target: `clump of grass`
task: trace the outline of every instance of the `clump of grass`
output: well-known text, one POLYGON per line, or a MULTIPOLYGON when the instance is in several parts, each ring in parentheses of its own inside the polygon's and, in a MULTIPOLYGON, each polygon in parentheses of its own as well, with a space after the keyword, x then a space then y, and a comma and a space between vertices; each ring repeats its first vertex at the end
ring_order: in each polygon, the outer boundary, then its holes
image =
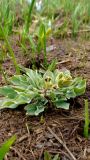
POLYGON ((58 11, 58 13, 56 17, 58 17, 62 19, 63 19, 63 24, 65 19, 66 20, 68 21, 66 22, 70 24, 67 27, 67 31, 68 33, 70 29, 71 31, 73 36, 76 36, 77 35, 79 30, 81 29, 82 30, 86 28, 88 25, 89 27, 90 17, 90 4, 89 0, 82 0, 84 1, 80 0, 76 1, 66 0, 56 0, 53 2, 50 0, 51 1, 46 0, 42 3, 44 3, 44 7, 43 11, 44 13, 42 14, 46 13, 46 8, 49 8, 49 14, 47 9, 47 17, 53 17, 51 16, 55 17, 55 15, 58 11))
MULTIPOLYGON (((10 7, 11 5, 10 4, 10 0, 1 0, 0 3, 0 22, 3 26, 5 34, 7 34, 7 35, 12 33, 12 30, 14 22, 14 13, 16 13, 12 11, 10 7)), ((2 32, 0 32, 0 36, 2 37, 2 32)))
POLYGON ((46 32, 45 25, 42 23, 41 23, 38 35, 38 40, 37 44, 38 42, 37 46, 38 54, 40 55, 42 49, 43 49, 44 55, 44 66, 47 67, 47 59, 46 46, 46 32))
POLYGON ((16 60, 15 55, 11 46, 8 39, 7 35, 5 34, 1 24, 0 25, 0 29, 1 31, 5 42, 9 51, 10 56, 14 64, 17 74, 21 73, 20 72, 18 65, 16 60))

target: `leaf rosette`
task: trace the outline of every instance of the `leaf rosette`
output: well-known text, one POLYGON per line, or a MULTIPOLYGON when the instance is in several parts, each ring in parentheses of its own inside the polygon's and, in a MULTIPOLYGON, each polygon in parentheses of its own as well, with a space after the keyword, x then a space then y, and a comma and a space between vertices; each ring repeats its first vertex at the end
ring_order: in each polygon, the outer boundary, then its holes
POLYGON ((53 72, 52 72, 48 70, 44 73, 43 74, 39 72, 36 69, 36 71, 29 69, 25 68, 25 74, 21 75, 16 75, 12 76, 9 80, 9 85, 1 87, 0 88, 0 96, 1 94, 0 103, 0 109, 9 108, 13 109, 23 104, 25 105, 26 114, 29 115, 39 115, 42 111, 43 113, 46 107, 47 109, 49 102, 53 106, 57 108, 69 109, 69 103, 67 102, 70 98, 74 98, 77 96, 79 96, 85 93, 86 85, 86 80, 80 77, 73 78, 68 70, 62 71, 56 70, 53 72))

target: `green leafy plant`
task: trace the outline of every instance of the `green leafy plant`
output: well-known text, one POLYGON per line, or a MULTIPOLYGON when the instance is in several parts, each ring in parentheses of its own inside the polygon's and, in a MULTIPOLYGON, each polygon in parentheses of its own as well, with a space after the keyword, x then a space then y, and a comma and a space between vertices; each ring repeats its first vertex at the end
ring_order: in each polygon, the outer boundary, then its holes
POLYGON ((0 148, 0 160, 3 160, 7 152, 9 152, 9 150, 11 146, 15 141, 16 140, 16 136, 15 135, 13 136, 4 143, 0 148))
POLYGON ((89 117, 89 113, 88 104, 88 100, 85 100, 85 119, 84 132, 84 137, 88 138, 89 136, 89 123, 90 125, 89 117))
POLYGON ((49 106, 53 106, 57 108, 69 109, 69 105, 68 101, 70 98, 74 98, 81 95, 85 92, 86 86, 86 80, 85 80, 80 77, 72 78, 70 73, 68 70, 62 71, 56 70, 53 72, 52 72, 48 70, 42 74, 36 70, 37 71, 34 71, 30 69, 24 68, 25 74, 21 75, 15 75, 13 76, 9 79, 10 85, 0 87, 0 94, 2 97, 0 101, 0 109, 8 108, 12 108, 13 109, 19 106, 20 105, 25 104, 25 108, 27 116, 28 115, 38 115, 42 112, 49 106))
POLYGON ((44 160, 60 160, 60 159, 58 154, 56 155, 52 158, 51 154, 49 154, 46 150, 44 153, 44 160))

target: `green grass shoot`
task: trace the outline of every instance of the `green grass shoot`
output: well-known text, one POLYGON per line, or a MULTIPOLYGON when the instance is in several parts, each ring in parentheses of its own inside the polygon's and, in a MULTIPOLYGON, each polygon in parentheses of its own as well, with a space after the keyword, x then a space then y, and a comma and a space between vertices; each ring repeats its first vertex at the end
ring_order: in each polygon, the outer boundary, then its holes
POLYGON ((87 138, 89 137, 89 122, 90 124, 89 117, 89 111, 88 104, 88 100, 85 100, 85 118, 84 131, 84 137, 87 138))

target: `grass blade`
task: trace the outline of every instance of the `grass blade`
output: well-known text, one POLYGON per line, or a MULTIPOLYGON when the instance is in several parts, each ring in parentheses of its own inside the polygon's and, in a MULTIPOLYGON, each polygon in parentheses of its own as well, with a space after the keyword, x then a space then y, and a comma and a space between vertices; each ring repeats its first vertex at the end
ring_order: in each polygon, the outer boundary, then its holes
POLYGON ((9 150, 11 146, 15 141, 16 140, 16 136, 15 135, 9 139, 4 143, 0 149, 0 160, 3 160, 5 156, 5 155, 9 150))

